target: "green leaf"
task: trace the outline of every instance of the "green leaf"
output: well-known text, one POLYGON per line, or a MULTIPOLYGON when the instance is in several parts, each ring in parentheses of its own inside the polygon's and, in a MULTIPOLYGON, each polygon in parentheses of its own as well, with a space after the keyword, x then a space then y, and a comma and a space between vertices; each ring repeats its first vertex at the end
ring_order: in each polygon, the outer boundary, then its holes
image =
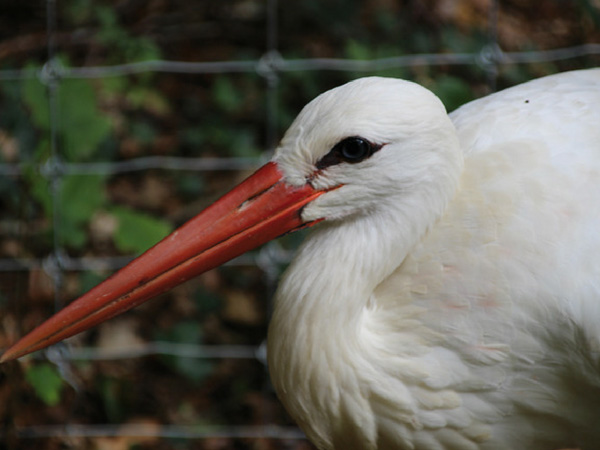
POLYGON ((102 274, 90 271, 84 271, 80 273, 78 278, 79 282, 79 295, 83 294, 99 284, 107 278, 107 274, 102 274))
MULTIPOLYGON (((63 80, 58 89, 58 104, 60 111, 57 124, 62 144, 61 150, 68 161, 78 161, 87 159, 96 152, 101 142, 108 137, 112 129, 112 124, 107 115, 99 110, 95 90, 88 80, 63 80)), ((36 78, 23 80, 22 94, 34 124, 43 131, 48 132, 50 128, 49 102, 46 87, 36 78)), ((31 68, 36 66, 27 66, 31 68)))
POLYGON ((82 249, 85 245, 87 241, 87 233, 84 224, 70 221, 65 221, 63 220, 60 225, 59 232, 60 239, 63 244, 69 247, 77 249, 82 249))
POLYGON ((134 107, 143 109, 157 115, 164 115, 170 112, 169 104, 166 98, 162 96, 159 92, 153 89, 142 86, 130 86, 125 96, 129 104, 134 107))
POLYGON ((53 210, 53 202, 50 187, 50 183, 47 178, 41 176, 38 170, 32 166, 27 165, 23 170, 23 176, 30 186, 30 194, 42 207, 46 216, 51 217, 53 210))
POLYGON ((60 236, 61 240, 64 244, 74 248, 80 248, 84 246, 87 236, 86 227, 95 212, 104 205, 106 200, 104 189, 105 175, 87 175, 85 176, 68 176, 63 179, 60 185, 60 236))
POLYGON ((61 184, 60 195, 61 205, 63 209, 61 212, 64 219, 78 222, 87 222, 92 216, 106 201, 104 187, 106 175, 71 175, 63 178, 61 184))
POLYGON ((125 409, 123 404, 123 400, 126 396, 125 388, 120 380, 108 377, 101 379, 99 386, 99 390, 104 408, 104 412, 112 423, 122 422, 124 419, 125 409))
POLYGON ((124 207, 115 207, 110 209, 110 213, 114 215, 118 220, 119 224, 114 237, 115 244, 120 251, 125 252, 132 252, 140 253, 146 250, 168 234, 172 229, 171 224, 163 220, 157 219, 145 214, 128 209, 124 207))
POLYGON ((226 112, 233 112, 240 109, 243 103, 243 99, 231 81, 225 77, 217 77, 213 86, 212 90, 214 102, 226 112))
POLYGON ((372 57, 372 53, 369 47, 366 45, 351 38, 347 43, 345 48, 345 52, 346 56, 350 59, 361 60, 367 60, 372 57))
POLYGON ((102 79, 102 92, 104 95, 109 94, 109 95, 120 94, 126 92, 131 85, 128 78, 122 77, 111 77, 102 79))
MULTIPOLYGON (((50 126, 50 119, 47 92, 46 88, 36 77, 23 80, 22 91, 23 99, 30 112, 33 123, 40 128, 45 131, 49 130, 50 126)), ((34 66, 29 64, 25 69, 38 69, 34 66)))
POLYGON ((59 123, 64 145, 64 152, 68 160, 78 161, 87 159, 96 152, 101 142, 109 136, 112 128, 109 118, 98 109, 96 93, 88 80, 66 80, 59 86, 61 115, 59 123))
MULTIPOLYGON (((119 19, 113 8, 106 6, 97 6, 95 9, 95 14, 100 25, 100 28, 95 37, 104 45, 110 48, 113 55, 117 55, 125 61, 138 61, 154 59, 160 59, 161 52, 158 46, 150 39, 143 37, 137 37, 130 34, 128 30, 119 23, 119 19)), ((144 74, 140 74, 141 78, 144 78, 144 74)))
POLYGON ((54 406, 59 403, 64 383, 57 369, 52 365, 45 363, 30 366, 26 372, 25 377, 27 381, 34 389, 39 398, 45 403, 50 406, 54 406))

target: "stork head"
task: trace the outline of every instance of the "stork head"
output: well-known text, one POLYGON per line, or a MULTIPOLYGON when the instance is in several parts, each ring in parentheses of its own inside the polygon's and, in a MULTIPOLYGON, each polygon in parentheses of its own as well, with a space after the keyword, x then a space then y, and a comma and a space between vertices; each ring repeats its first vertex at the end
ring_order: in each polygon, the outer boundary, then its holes
POLYGON ((447 198, 440 191, 454 190, 462 161, 454 129, 440 101, 431 92, 411 82, 374 77, 357 80, 322 94, 304 108, 285 135, 273 159, 234 189, 121 270, 53 316, 6 351, 0 361, 7 361, 40 349, 94 326, 278 236, 326 220, 343 220, 350 216, 363 215, 392 206, 400 198, 412 198, 411 193, 422 192, 421 198, 434 197, 447 198))
POLYGON ((431 198, 445 199, 453 193, 462 167, 462 156, 454 128, 441 101, 428 90, 415 83, 392 78, 369 77, 356 80, 321 94, 303 109, 287 131, 273 159, 278 165, 287 183, 296 186, 308 184, 316 190, 327 192, 303 208, 303 217, 307 222, 318 219, 337 220, 352 215, 372 214, 376 210, 392 207, 409 193, 419 191, 424 198, 429 190, 431 198))

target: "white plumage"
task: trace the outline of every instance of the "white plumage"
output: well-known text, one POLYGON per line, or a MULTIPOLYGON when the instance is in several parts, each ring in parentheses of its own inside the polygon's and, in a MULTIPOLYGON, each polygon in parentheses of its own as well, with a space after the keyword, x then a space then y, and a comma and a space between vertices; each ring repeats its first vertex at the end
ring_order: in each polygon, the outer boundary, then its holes
POLYGON ((324 194, 304 207, 303 220, 326 219, 306 240, 280 284, 269 334, 269 363, 274 384, 286 408, 320 449, 554 449, 566 447, 600 449, 600 112, 600 69, 559 74, 537 80, 471 102, 448 116, 438 98, 422 87, 402 80, 363 78, 325 93, 306 106, 286 134, 274 158, 289 184, 309 183, 320 189, 339 187, 324 194), (316 163, 338 142, 347 136, 359 136, 384 147, 358 164, 341 163, 319 170, 316 163))

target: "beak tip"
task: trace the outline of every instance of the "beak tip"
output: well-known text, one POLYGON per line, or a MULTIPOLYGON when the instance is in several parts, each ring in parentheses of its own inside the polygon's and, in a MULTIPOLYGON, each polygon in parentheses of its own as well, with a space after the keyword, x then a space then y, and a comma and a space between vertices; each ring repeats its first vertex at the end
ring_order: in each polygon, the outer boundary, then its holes
POLYGON ((15 360, 32 352, 36 349, 31 350, 27 347, 23 348, 24 346, 20 345, 20 340, 18 342, 11 346, 6 349, 5 350, 0 357, 0 364, 1 364, 15 360))
POLYGON ((0 364, 13 360, 15 358, 11 356, 9 352, 4 352, 0 357, 0 364))

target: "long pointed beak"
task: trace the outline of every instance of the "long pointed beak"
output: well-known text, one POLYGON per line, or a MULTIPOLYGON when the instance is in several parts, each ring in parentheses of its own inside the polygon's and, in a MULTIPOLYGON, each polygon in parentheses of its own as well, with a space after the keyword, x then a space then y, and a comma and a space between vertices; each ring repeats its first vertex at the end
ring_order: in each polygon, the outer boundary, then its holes
POLYGON ((11 360, 48 346, 87 329, 134 307, 190 279, 287 232, 313 224, 318 221, 306 223, 301 219, 301 208, 325 192, 313 189, 309 184, 297 187, 287 184, 275 163, 270 162, 217 201, 118 272, 51 317, 8 349, 0 358, 0 362, 11 360))

